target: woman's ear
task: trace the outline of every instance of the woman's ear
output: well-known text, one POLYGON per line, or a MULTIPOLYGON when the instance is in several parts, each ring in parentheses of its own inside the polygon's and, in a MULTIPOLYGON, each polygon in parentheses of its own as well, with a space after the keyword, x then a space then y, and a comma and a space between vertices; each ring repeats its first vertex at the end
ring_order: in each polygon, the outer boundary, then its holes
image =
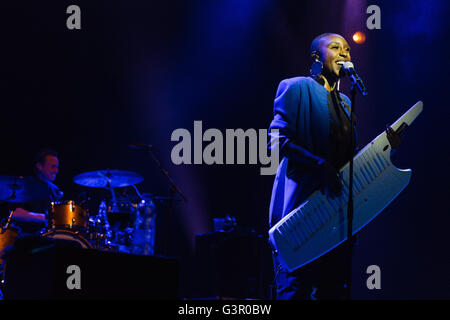
POLYGON ((320 61, 320 55, 319 55, 318 51, 313 51, 311 54, 311 58, 313 62, 315 61, 319 61, 318 60, 320 61))

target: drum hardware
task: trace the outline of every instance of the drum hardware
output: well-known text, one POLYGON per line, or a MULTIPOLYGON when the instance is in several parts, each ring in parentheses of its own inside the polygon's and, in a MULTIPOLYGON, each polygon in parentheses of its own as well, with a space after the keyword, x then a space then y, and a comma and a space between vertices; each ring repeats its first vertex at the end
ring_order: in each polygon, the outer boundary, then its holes
MULTIPOLYGON (((35 200, 42 200, 41 196, 45 193, 39 187, 39 185, 31 182, 33 180, 22 177, 18 177, 2 176, 0 179, 0 200, 9 203, 16 203, 31 199, 35 200)), ((21 229, 11 223, 12 217, 14 213, 14 209, 9 209, 9 214, 5 222, 0 224, 0 273, 2 273, 4 261, 3 260, 4 250, 13 245, 21 229)))
POLYGON ((107 247, 109 248, 115 245, 112 243, 113 238, 113 234, 108 220, 107 213, 107 207, 105 201, 101 201, 99 208, 98 213, 95 219, 96 223, 94 237, 96 238, 97 246, 98 248, 107 247))
POLYGON ((128 198, 122 199, 118 199, 114 188, 127 187, 131 185, 136 189, 134 185, 143 181, 143 178, 138 174, 133 172, 116 170, 100 170, 79 174, 74 178, 74 182, 85 187, 101 188, 105 188, 111 193, 112 201, 106 206, 106 200, 102 200, 99 206, 97 215, 90 220, 89 232, 91 241, 95 243, 97 248, 108 250, 116 250, 129 252, 128 248, 131 244, 133 235, 133 229, 128 229, 132 224, 135 209, 128 198))
MULTIPOLYGON (((142 182, 144 178, 133 172, 114 170, 105 170, 81 174, 74 178, 74 182, 83 186, 97 188, 106 188, 111 192, 112 200, 108 207, 106 200, 101 202, 97 214, 92 216, 87 208, 89 197, 84 202, 69 200, 51 202, 48 212, 46 227, 38 234, 42 237, 57 240, 64 240, 81 248, 105 251, 125 252, 137 254, 150 255, 154 254, 154 219, 156 212, 153 204, 151 195, 145 194, 140 194, 135 184, 142 182), (131 200, 131 197, 117 198, 115 188, 132 186, 138 195, 140 202, 131 200), (108 214, 112 216, 120 213, 130 221, 113 231, 108 214)), ((18 177, 0 176, 0 202, 15 203, 24 203, 42 201, 49 201, 49 191, 45 184, 31 177, 18 177)), ((20 230, 11 223, 14 210, 10 210, 8 218, 5 223, 0 224, 0 268, 7 263, 1 260, 5 248, 14 244, 20 230)))
POLYGON ((2 231, 1 229, 0 234, 4 233, 4 231, 8 229, 10 224, 11 224, 12 215, 14 214, 14 209, 9 209, 10 213, 4 226, 0 228, 2 228, 2 231))
MULTIPOLYGON (((40 232, 40 236, 58 239, 72 240, 81 244, 84 249, 90 247, 102 250, 115 250, 145 254, 154 254, 154 222, 155 212, 151 194, 140 194, 135 184, 142 182, 143 178, 138 174, 130 171, 112 170, 101 170, 79 174, 74 178, 74 182, 83 186, 97 188, 106 188, 112 194, 112 200, 107 206, 105 200, 100 203, 97 215, 91 216, 81 201, 68 200, 51 202, 48 212, 47 226, 40 232), (140 202, 132 201, 130 197, 116 197, 115 188, 132 186, 138 196, 140 202), (112 220, 117 225, 111 225, 112 220)), ((0 201, 12 203, 43 201, 48 200, 48 187, 31 177, 18 177, 2 176, 0 180, 0 201)), ((12 209, 7 221, 0 231, 0 235, 8 234, 8 238, 14 239, 14 229, 10 227, 11 219, 14 212, 12 209)))
MULTIPOLYGON (((99 204, 97 215, 88 218, 88 238, 95 248, 102 250, 111 250, 137 254, 150 255, 154 254, 156 207, 153 202, 154 197, 147 193, 141 194, 136 185, 144 180, 139 174, 130 171, 112 170, 98 170, 79 174, 72 180, 76 183, 82 186, 92 188, 102 188, 109 191, 111 198, 109 202, 104 198, 99 204), (116 188, 121 188, 124 187, 132 187, 136 192, 137 198, 135 199, 128 194, 118 194, 116 188)), ((167 200, 164 196, 157 200, 167 200)))
POLYGON ((0 176, 0 201, 11 203, 18 203, 31 202, 42 201, 48 199, 49 191, 45 184, 38 181, 31 176, 27 177, 19 176, 0 176))

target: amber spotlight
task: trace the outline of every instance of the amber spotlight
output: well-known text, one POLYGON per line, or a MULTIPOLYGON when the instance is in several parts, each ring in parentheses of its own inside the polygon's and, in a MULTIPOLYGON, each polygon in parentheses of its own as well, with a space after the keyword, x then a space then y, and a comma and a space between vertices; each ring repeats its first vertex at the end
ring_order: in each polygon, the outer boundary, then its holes
POLYGON ((355 43, 360 44, 364 43, 366 39, 366 38, 365 34, 359 31, 355 33, 354 34, 352 38, 355 43))

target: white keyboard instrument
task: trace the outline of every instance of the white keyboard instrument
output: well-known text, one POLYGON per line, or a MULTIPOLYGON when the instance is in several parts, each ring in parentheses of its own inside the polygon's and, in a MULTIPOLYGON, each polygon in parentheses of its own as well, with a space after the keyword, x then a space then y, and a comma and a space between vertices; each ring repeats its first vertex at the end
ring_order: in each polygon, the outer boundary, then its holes
MULTIPOLYGON (((341 196, 336 198, 328 198, 319 191, 314 192, 303 204, 289 213, 269 230, 269 241, 281 264, 289 271, 293 271, 309 263, 336 247, 347 239, 347 215, 349 168, 348 162, 339 172, 342 189, 341 196)), ((411 169, 398 169, 392 163, 390 157, 391 148, 385 131, 379 135, 367 145, 354 157, 353 194, 354 211, 353 215, 352 234, 356 233, 360 230, 379 214, 409 183, 411 174, 411 169)), ((391 126, 396 132, 399 128, 408 127, 422 111, 423 104, 420 100, 391 126)))

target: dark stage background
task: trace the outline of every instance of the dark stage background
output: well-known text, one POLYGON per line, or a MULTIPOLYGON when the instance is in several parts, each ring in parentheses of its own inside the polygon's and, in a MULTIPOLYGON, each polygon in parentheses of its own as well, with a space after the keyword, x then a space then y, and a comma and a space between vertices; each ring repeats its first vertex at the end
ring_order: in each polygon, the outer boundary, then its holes
MULTIPOLYGON (((410 129, 396 160, 397 167, 414 169, 410 185, 372 222, 360 232, 353 265, 353 299, 449 299, 450 295, 448 236, 450 204, 448 137, 448 83, 449 1, 278 1, 262 0, 179 1, 16 1, 1 5, 2 61, 1 80, 2 140, 1 175, 26 175, 32 173, 32 158, 41 147, 53 148, 60 153, 60 172, 55 183, 64 190, 67 199, 73 199, 85 189, 71 182, 74 176, 85 171, 112 169, 136 171, 145 178, 139 190, 161 196, 168 196, 169 184, 145 152, 129 149, 128 144, 138 142, 152 144, 156 155, 188 199, 187 203, 177 202, 172 216, 168 217, 167 205, 160 204, 158 231, 158 249, 160 254, 178 257, 181 262, 181 297, 196 296, 198 287, 210 280, 200 274, 195 255, 195 235, 213 231, 213 217, 235 216, 239 225, 253 229, 265 238, 268 230, 268 212, 273 176, 260 176, 258 165, 173 165, 169 154, 176 143, 169 139, 176 128, 185 128, 193 134, 194 120, 203 120, 203 129, 267 129, 272 118, 273 101, 278 83, 284 78, 309 74, 309 45, 316 35, 326 32, 335 32, 345 36, 352 48, 352 58, 369 91, 368 98, 357 97, 359 143, 362 147, 419 100, 424 100, 424 111, 410 129), (375 3, 381 7, 381 30, 366 29, 366 7, 375 3), (366 267, 373 264, 380 265, 382 290, 366 289, 366 267), (81 30, 68 30, 66 8, 73 3, 81 7, 81 30), (365 32, 367 39, 361 46, 352 42, 351 35, 357 31, 365 32), (168 246, 161 245, 168 238, 168 246)), ((270 252, 264 245, 256 296, 267 298, 272 275, 270 252)), ((239 276, 239 266, 228 273, 239 276)), ((348 85, 344 79, 344 92, 348 94, 348 85)))

